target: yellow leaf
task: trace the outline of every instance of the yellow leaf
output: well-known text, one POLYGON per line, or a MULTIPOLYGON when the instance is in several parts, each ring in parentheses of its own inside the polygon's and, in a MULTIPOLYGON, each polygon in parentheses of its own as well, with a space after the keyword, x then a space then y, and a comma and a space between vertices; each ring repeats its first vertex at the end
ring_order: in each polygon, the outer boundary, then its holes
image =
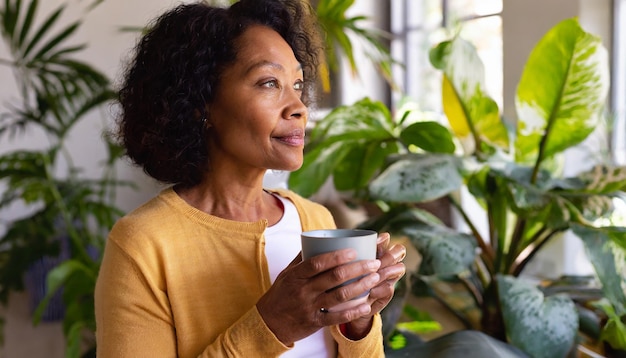
POLYGON ((468 120, 464 111, 460 100, 449 79, 444 74, 443 78, 442 91, 442 95, 444 112, 446 115, 450 124, 451 128, 457 137, 462 138, 466 137, 470 135, 470 129, 468 125, 468 120))

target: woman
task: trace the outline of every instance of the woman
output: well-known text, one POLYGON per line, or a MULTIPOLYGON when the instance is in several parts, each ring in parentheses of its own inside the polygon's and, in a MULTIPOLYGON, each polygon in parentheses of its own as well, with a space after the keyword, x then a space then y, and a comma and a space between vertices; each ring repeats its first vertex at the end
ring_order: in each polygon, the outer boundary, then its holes
POLYGON ((226 10, 199 3, 179 6, 159 17, 138 45, 120 93, 121 113, 118 132, 129 157, 156 180, 173 185, 117 222, 109 236, 96 289, 97 340, 99 357, 236 357, 311 356, 370 357, 383 356, 380 312, 392 298, 394 284, 404 273, 404 246, 389 247, 389 234, 379 236, 377 260, 352 262, 355 253, 348 249, 303 260, 299 256, 301 231, 336 227, 327 209, 286 190, 264 191, 262 183, 266 169, 293 171, 302 165, 307 108, 320 48, 309 8, 297 0, 242 0, 226 10), (325 310, 371 290, 367 304, 339 312, 325 310), (362 279, 338 289, 330 290, 344 281, 365 275, 362 279))

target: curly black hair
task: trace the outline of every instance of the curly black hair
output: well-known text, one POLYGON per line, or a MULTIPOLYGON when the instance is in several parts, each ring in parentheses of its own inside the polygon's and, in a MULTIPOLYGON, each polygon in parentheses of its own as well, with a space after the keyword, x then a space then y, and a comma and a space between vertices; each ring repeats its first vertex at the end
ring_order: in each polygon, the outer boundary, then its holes
POLYGON ((236 39, 251 25, 261 25, 269 27, 281 35, 294 51, 295 56, 303 68, 305 87, 302 100, 309 106, 322 49, 318 29, 314 20, 313 11, 306 0, 242 0, 227 8, 213 7, 203 3, 184 4, 166 12, 155 20, 136 46, 134 57, 125 73, 119 95, 121 113, 118 119, 118 137, 129 158, 149 175, 162 183, 173 184, 189 187, 198 184, 209 169, 207 134, 203 120, 206 116, 206 105, 212 102, 224 69, 237 59, 236 39))

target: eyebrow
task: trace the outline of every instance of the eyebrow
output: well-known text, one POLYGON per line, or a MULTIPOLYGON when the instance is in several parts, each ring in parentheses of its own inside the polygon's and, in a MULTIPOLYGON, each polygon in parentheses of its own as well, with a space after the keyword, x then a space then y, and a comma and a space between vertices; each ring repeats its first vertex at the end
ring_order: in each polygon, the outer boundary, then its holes
MULTIPOLYGON (((283 66, 277 63, 271 61, 263 60, 252 65, 246 70, 246 74, 250 73, 258 68, 265 67, 270 67, 284 72, 285 70, 283 66)), ((302 65, 299 63, 296 69, 299 71, 302 71, 302 65)))

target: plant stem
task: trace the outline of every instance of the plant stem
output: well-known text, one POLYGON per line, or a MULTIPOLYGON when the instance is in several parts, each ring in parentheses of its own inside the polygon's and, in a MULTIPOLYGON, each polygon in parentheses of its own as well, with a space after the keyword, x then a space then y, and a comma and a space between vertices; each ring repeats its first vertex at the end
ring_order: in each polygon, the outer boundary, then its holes
POLYGON ((448 197, 453 206, 457 209, 470 229, 478 244, 481 249, 481 256, 486 266, 490 273, 493 273, 494 265, 494 254, 493 250, 491 246, 487 244, 480 234, 475 226, 472 222, 467 214, 458 202, 449 194, 448 197))
POLYGON ((535 184, 537 180, 541 164, 543 162, 545 155, 545 149, 553 126, 555 121, 552 114, 559 112, 558 104, 557 102, 557 107, 551 112, 550 117, 547 121, 547 123, 544 134, 541 138, 539 145, 539 149, 536 161, 533 170, 530 182, 531 184, 535 184))
MULTIPOLYGON (((89 263, 93 261, 84 247, 76 230, 72 219, 66 206, 61 194, 58 189, 54 184, 50 184, 49 187, 51 193, 60 210, 69 236, 75 247, 78 251, 79 256, 83 258, 85 263, 89 263)), ((46 155, 44 158, 45 162, 46 178, 50 183, 54 183, 53 177, 49 169, 51 164, 49 159, 46 155)))
MULTIPOLYGON (((538 237, 533 239, 533 242, 540 241, 536 244, 534 243, 529 245, 519 256, 520 260, 515 262, 514 265, 511 265, 511 274, 515 276, 519 276, 525 267, 537 253, 555 234, 560 233, 564 231, 564 229, 557 229, 550 232, 542 238, 538 237), (528 254, 524 254, 525 251, 528 254)), ((541 229, 540 233, 545 233, 545 231, 541 229)))
POLYGON ((2 65, 6 65, 12 67, 14 67, 16 63, 13 61, 7 59, 1 58, 0 59, 0 64, 2 65))
POLYGON ((516 271, 517 264, 523 261, 529 253, 529 251, 525 249, 537 242, 540 242, 548 229, 546 226, 542 226, 528 241, 530 244, 524 247, 519 248, 522 241, 523 240, 519 240, 515 247, 511 246, 511 253, 510 260, 508 264, 507 272, 512 273, 516 271))
POLYGON ((480 280, 482 287, 483 291, 485 286, 486 287, 490 284, 492 279, 492 275, 489 271, 485 264, 484 260, 475 260, 476 268, 476 274, 477 278, 480 280))
MULTIPOLYGON (((526 219, 520 218, 518 217, 516 221, 515 227, 511 239, 511 243, 509 249, 509 253, 510 261, 506 263, 508 267, 507 271, 510 271, 514 267, 514 262, 518 256, 518 249, 523 237, 523 236, 527 223, 526 219)), ((531 241, 534 242, 534 240, 531 241)))
POLYGON ((487 208, 486 213, 487 213, 489 236, 491 241, 489 247, 493 250, 495 247, 494 254, 495 256, 493 266, 493 273, 502 272, 502 266, 504 245, 501 242, 500 237, 496 228, 496 224, 494 222, 494 212, 492 200, 487 199, 487 208))
POLYGON ((483 303, 483 298, 482 294, 475 284, 471 282, 469 278, 464 275, 460 274, 458 276, 460 280, 467 289, 471 294, 477 307, 481 307, 483 303))

